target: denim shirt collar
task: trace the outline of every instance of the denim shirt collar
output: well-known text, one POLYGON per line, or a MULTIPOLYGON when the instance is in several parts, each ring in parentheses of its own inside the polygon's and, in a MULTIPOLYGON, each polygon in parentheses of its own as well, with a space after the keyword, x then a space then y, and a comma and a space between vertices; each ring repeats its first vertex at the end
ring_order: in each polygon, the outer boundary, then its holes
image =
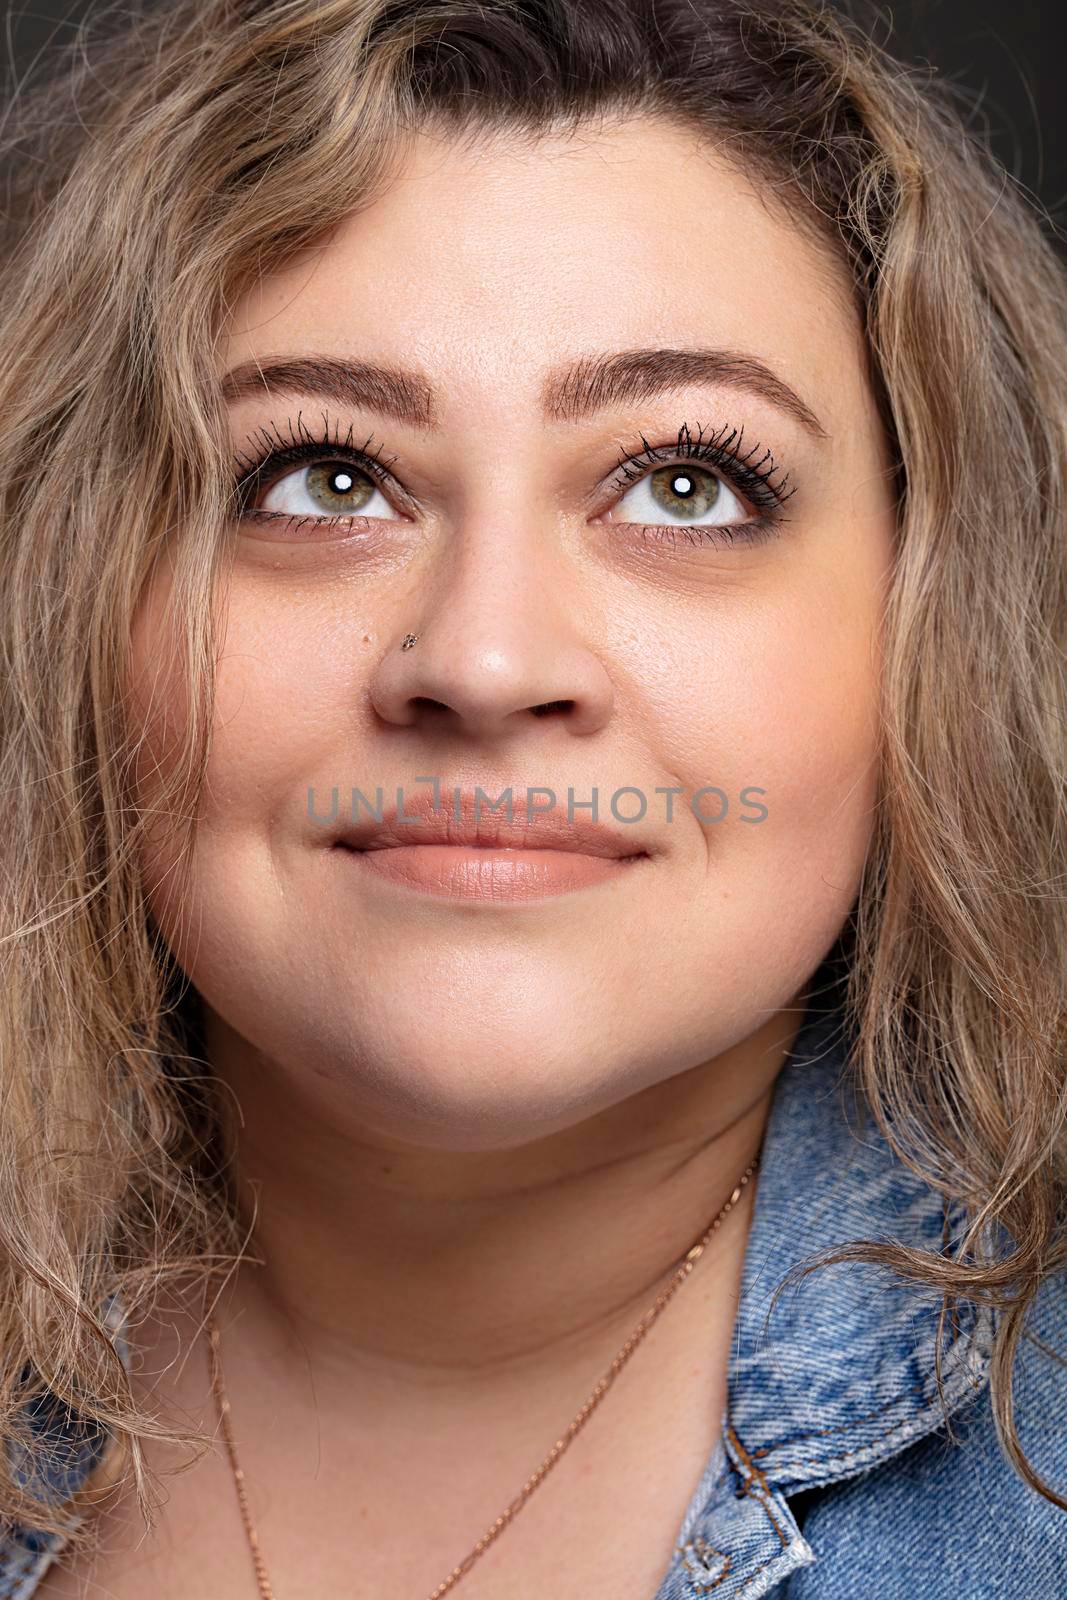
MULTIPOLYGON (((771 1300, 787 1269, 818 1250, 857 1239, 890 1238, 936 1252, 945 1249, 946 1221, 942 1199, 895 1157, 870 1117, 854 1117, 845 1091, 848 1041, 842 1009, 808 1012, 773 1093, 745 1258, 723 1424, 723 1453, 709 1465, 684 1521, 672 1566, 656 1600, 689 1600, 714 1588, 720 1600, 737 1593, 753 1600, 816 1559, 789 1506, 786 1496, 853 1477, 888 1460, 937 1427, 986 1382, 992 1332, 990 1314, 961 1307, 942 1340, 943 1407, 934 1372, 941 1299, 867 1263, 842 1263, 819 1269, 771 1300)), ((954 1211, 948 1217, 949 1239, 961 1219, 954 1211)))

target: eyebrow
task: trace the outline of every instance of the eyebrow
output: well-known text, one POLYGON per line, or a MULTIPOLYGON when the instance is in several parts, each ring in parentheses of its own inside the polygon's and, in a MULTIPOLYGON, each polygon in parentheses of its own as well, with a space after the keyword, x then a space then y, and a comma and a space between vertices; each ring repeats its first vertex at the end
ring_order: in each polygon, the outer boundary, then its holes
MULTIPOLYGON (((546 420, 576 422, 608 409, 654 398, 679 388, 706 383, 752 392, 794 419, 817 440, 828 437, 815 413, 770 367, 753 355, 722 349, 641 348, 586 356, 548 373, 541 388, 541 407, 546 420)), ((245 362, 230 370, 222 380, 222 398, 231 403, 263 392, 316 397, 371 410, 420 429, 433 430, 438 426, 438 395, 428 378, 419 371, 352 358, 307 355, 245 362)))

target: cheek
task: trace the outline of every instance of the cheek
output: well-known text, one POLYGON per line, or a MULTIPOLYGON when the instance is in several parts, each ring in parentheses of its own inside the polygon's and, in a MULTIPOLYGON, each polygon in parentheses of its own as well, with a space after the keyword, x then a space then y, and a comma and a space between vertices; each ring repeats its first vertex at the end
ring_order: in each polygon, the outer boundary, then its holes
MULTIPOLYGON (((684 691, 688 714, 671 725, 688 729, 685 741, 664 755, 689 790, 712 783, 726 792, 730 808, 722 821, 701 824, 705 842, 706 896, 718 906, 730 900, 767 924, 811 930, 812 939, 831 938, 851 907, 873 828, 879 781, 880 649, 876 574, 866 572, 854 580, 793 585, 778 598, 738 611, 715 627, 715 649, 707 649, 684 691), (750 822, 759 804, 767 816, 750 822)), ((703 804, 710 819, 718 815, 723 801, 710 793, 703 804)))
MULTIPOLYGON (((317 805, 327 804, 326 788, 368 781, 358 756, 364 684, 360 651, 374 647, 373 632, 349 612, 339 624, 319 604, 292 602, 236 579, 230 584, 220 626, 209 758, 198 805, 196 840, 190 859, 182 863, 178 844, 162 825, 150 831, 139 857, 151 915, 185 969, 196 968, 197 980, 222 971, 246 942, 249 929, 258 926, 265 943, 276 932, 269 913, 279 891, 273 840, 306 829, 309 774, 327 774, 325 787, 316 777, 317 805)), ((139 616, 134 640, 132 701, 147 735, 135 768, 138 808, 157 806, 161 783, 171 776, 188 723, 188 702, 180 672, 161 674, 159 665, 165 646, 166 596, 162 589, 148 599, 139 616), (154 682, 153 704, 146 701, 154 682)))
POLYGON ((848 863, 859 834, 866 839, 872 820, 869 814, 877 792, 879 671, 873 635, 856 619, 824 620, 806 616, 781 625, 753 672, 745 696, 747 729, 739 731, 751 763, 762 764, 768 794, 764 802, 776 821, 775 836, 807 851, 808 871, 825 870, 834 859, 848 863))
MULTIPOLYGON (((261 824, 271 808, 303 804, 300 780, 306 741, 316 721, 307 713, 317 679, 307 660, 306 645, 295 628, 262 627, 262 611, 231 594, 218 651, 208 766, 199 802, 196 859, 210 858, 212 875, 226 876, 227 844, 261 824)), ((131 728, 139 740, 133 771, 134 801, 140 813, 158 815, 159 822, 148 830, 139 856, 152 915, 162 927, 173 921, 192 884, 180 867, 177 841, 172 837, 171 818, 184 807, 175 786, 181 752, 190 728, 190 704, 178 640, 170 620, 170 581, 162 581, 147 592, 136 615, 132 637, 127 702, 131 728)))

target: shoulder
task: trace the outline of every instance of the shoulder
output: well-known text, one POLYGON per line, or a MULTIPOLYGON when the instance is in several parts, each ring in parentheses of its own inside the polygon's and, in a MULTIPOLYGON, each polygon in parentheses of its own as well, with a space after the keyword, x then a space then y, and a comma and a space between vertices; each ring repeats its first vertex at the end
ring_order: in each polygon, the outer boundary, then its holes
MULTIPOLYGON (((0 1600, 28 1600, 37 1593, 46 1575, 65 1551, 68 1539, 60 1535, 51 1535, 32 1528, 16 1527, 0 1540, 0 1600)), ((89 1468, 78 1472, 78 1489, 67 1498, 65 1503, 71 1519, 70 1529, 76 1529, 118 1481, 126 1458, 125 1446, 119 1440, 111 1439, 89 1468)), ((55 1586, 50 1583, 49 1592, 53 1592, 55 1586)))
MULTIPOLYGON (((66 1510, 70 1533, 78 1528, 100 1499, 118 1479, 125 1457, 125 1446, 101 1427, 87 1423, 53 1394, 38 1397, 30 1407, 31 1426, 42 1448, 42 1461, 33 1463, 31 1476, 36 1478, 46 1499, 60 1502, 66 1510)), ((32 1527, 10 1526, 0 1537, 0 1600, 29 1600, 68 1543, 68 1538, 32 1527)), ((104 1303, 103 1319, 112 1332, 123 1363, 129 1370, 131 1359, 130 1347, 123 1331, 124 1319, 122 1301, 114 1294, 104 1303)))
POLYGON ((62 1541, 28 1530, 16 1529, 0 1541, 0 1600, 27 1600, 36 1591, 62 1545, 62 1541))
MULTIPOLYGON (((910 1600, 924 1588, 932 1595, 951 1594, 955 1600, 985 1600, 991 1596, 1036 1597, 1056 1594, 1067 1566, 1067 1513, 1030 1487, 1005 1457, 997 1433, 987 1384, 975 1398, 953 1414, 950 1428, 941 1428, 873 1471, 799 1500, 795 1510, 816 1562, 789 1580, 788 1600, 853 1600, 856 1593, 878 1592, 882 1600, 910 1600)), ((1067 1499, 1067 1271, 1047 1278, 1034 1304, 1016 1356, 1014 1379, 1015 1422, 1023 1450, 1037 1473, 1060 1495, 1067 1499)))
MULTIPOLYGON (((0 1600, 28 1600, 37 1593, 46 1575, 65 1551, 68 1538, 27 1527, 15 1527, 0 1539, 0 1600)), ((80 1468, 77 1479, 79 1486, 65 1501, 71 1532, 78 1527, 118 1479, 127 1454, 121 1441, 112 1439, 89 1467, 80 1468)))

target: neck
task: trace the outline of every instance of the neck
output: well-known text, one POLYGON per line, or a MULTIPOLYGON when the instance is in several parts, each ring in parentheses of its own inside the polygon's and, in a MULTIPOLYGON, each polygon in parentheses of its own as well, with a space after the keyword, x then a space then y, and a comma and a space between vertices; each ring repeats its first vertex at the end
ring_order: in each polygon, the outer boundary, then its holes
MULTIPOLYGON (((367 1133, 335 1103, 318 1098, 337 1084, 299 1080, 253 1049, 205 1007, 204 1047, 215 1071, 233 1091, 242 1112, 230 1134, 233 1166, 246 1227, 254 1215, 251 1256, 223 1297, 226 1324, 234 1307, 277 1341, 345 1380, 394 1377, 432 1387, 500 1375, 502 1379, 589 1356, 635 1322, 718 1212, 759 1150, 775 1080, 796 1036, 803 1010, 788 1007, 724 1054, 632 1095, 579 1124, 508 1150, 453 1151, 414 1146, 367 1133)), ((738 1278, 755 1180, 712 1238, 703 1258, 707 1292, 738 1278)))

